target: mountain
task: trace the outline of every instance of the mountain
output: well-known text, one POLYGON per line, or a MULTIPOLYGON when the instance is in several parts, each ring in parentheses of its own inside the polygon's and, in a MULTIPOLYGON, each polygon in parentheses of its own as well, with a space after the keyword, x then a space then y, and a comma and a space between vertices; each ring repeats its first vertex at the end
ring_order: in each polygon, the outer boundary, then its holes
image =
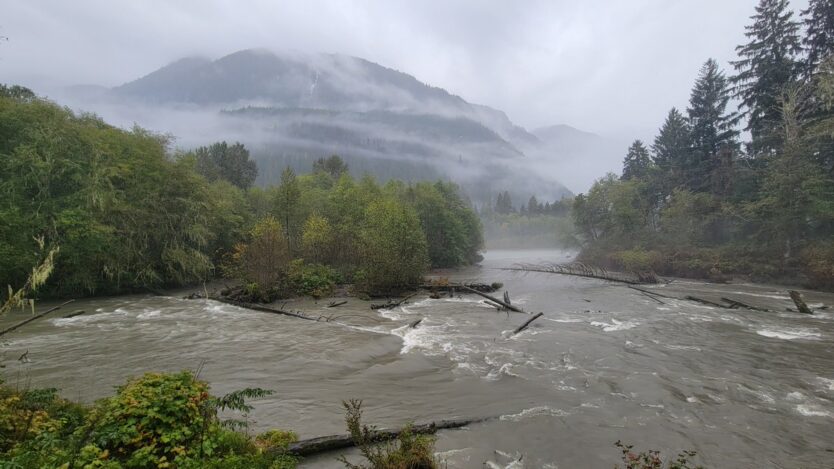
POLYGON ((255 49, 236 52, 215 60, 199 57, 183 58, 135 80, 109 90, 99 102, 102 114, 111 113, 117 122, 132 123, 175 133, 189 147, 220 139, 240 140, 250 148, 262 169, 260 183, 271 183, 274 166, 289 162, 302 167, 318 157, 336 153, 346 158, 353 168, 389 168, 379 177, 401 177, 406 179, 415 174, 440 175, 454 179, 483 204, 500 191, 508 190, 522 201, 531 195, 550 200, 571 194, 555 177, 531 169, 524 149, 540 148, 543 144, 537 136, 514 124, 502 111, 471 103, 445 90, 425 84, 414 77, 361 58, 335 54, 276 53, 255 49), (403 162, 401 176, 390 161, 403 162), (372 162, 386 160, 384 166, 372 162))

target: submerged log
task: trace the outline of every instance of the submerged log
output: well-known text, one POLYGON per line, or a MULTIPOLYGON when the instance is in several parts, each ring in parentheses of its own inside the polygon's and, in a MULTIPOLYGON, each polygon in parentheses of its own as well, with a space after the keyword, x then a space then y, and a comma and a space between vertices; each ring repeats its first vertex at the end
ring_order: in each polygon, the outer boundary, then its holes
POLYGON ((294 312, 271 308, 265 306, 249 303, 231 300, 220 297, 211 297, 210 299, 242 308, 263 312, 288 316, 311 321, 318 321, 318 318, 307 316, 300 312, 294 312))
POLYGON ((57 306, 51 308, 43 312, 37 314, 27 319, 0 331, 0 336, 4 335, 17 329, 29 323, 41 318, 50 313, 55 311, 68 304, 75 301, 73 298, 57 306))
POLYGON ((342 300, 344 301, 334 301, 330 302, 327 306, 329 308, 337 307, 345 304, 349 301, 345 300, 342 300))
POLYGON ((721 300, 729 304, 730 304, 730 308, 739 308, 739 307, 751 310, 765 312, 770 312, 770 310, 763 308, 756 307, 740 301, 729 298, 723 297, 722 296, 721 300))
POLYGON ((730 309, 730 306, 725 305, 708 300, 697 297, 688 294, 685 298, 687 300, 696 302, 710 306, 722 308, 730 309))
POLYGON ((421 285, 420 288, 429 290, 444 291, 450 291, 453 295, 455 290, 464 287, 471 288, 486 293, 490 293, 498 290, 504 285, 499 282, 495 282, 491 284, 477 283, 460 283, 434 284, 430 283, 421 285))
POLYGON ((656 284, 661 282, 654 272, 634 272, 630 273, 612 272, 601 267, 593 266, 581 263, 559 264, 555 263, 543 263, 541 264, 517 264, 512 267, 499 269, 502 270, 528 272, 536 272, 566 275, 598 279, 629 284, 633 285, 640 284, 656 284))
POLYGON ((804 301, 800 292, 791 289, 788 293, 789 293, 790 297, 793 301, 797 308, 798 312, 805 314, 813 314, 812 310, 810 309, 804 301))
POLYGON ((640 288, 632 285, 628 285, 628 288, 647 294, 670 299, 681 299, 679 298, 667 295, 651 290, 640 288))
POLYGON ((387 303, 381 304, 371 304, 370 309, 388 309, 398 307, 409 299, 418 294, 415 292, 405 297, 398 301, 392 301, 390 299, 387 303))
MULTIPOLYGON (((353 447, 355 443, 350 434, 340 434, 313 438, 299 441, 290 445, 288 451, 291 454, 298 456, 308 456, 331 451, 353 447)), ((451 429, 464 427, 471 424, 485 421, 487 418, 473 419, 442 420, 425 424, 410 426, 410 432, 414 434, 433 434, 442 429, 451 429)), ((382 442, 391 440, 396 438, 404 431, 406 427, 395 429, 381 429, 373 431, 373 442, 382 442)))
POLYGON ((535 315, 526 321, 520 326, 513 331, 512 335, 515 335, 526 329, 531 323, 540 317, 544 314, 540 312, 535 315))
POLYGON ((525 311, 485 293, 479 291, 468 287, 463 286, 462 289, 481 296, 501 306, 505 309, 521 313, 526 313, 525 311))
POLYGON ((423 318, 419 318, 421 319, 416 320, 409 324, 409 328, 413 329, 417 327, 423 320, 423 318))
POLYGON ((86 312, 83 310, 79 310, 74 312, 72 312, 62 317, 65 319, 67 319, 72 318, 83 314, 86 312))

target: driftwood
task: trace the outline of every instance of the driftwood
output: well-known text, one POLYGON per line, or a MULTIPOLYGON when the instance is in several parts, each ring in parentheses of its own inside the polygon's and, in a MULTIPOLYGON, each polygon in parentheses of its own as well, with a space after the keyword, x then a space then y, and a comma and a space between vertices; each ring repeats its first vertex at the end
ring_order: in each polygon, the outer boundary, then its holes
POLYGON ((409 328, 413 329, 417 327, 423 320, 423 318, 419 318, 421 319, 416 320, 409 324, 409 328))
POLYGON ((644 291, 640 291, 638 290, 642 295, 660 304, 661 304, 665 305, 666 303, 651 294, 644 291))
POLYGON ((429 290, 444 291, 448 291, 453 292, 457 289, 461 289, 462 287, 466 287, 486 293, 490 293, 499 290, 503 285, 500 283, 496 282, 491 284, 477 283, 461 283, 435 284, 430 283, 421 285, 420 288, 429 290))
MULTIPOLYGON (((331 451, 353 447, 355 443, 350 434, 342 434, 312 438, 299 441, 290 445, 288 451, 291 454, 298 456, 308 456, 331 451)), ((486 418, 474 419, 442 420, 425 424, 409 426, 410 432, 414 434, 432 434, 439 430, 459 428, 475 423, 484 422, 486 418)), ((395 429, 381 429, 373 431, 373 442, 382 442, 391 440, 396 438, 404 431, 406 427, 395 429)))
POLYGON ((65 319, 73 318, 74 317, 79 316, 85 313, 85 311, 83 310, 79 310, 68 314, 62 317, 65 319))
POLYGON ((729 306, 718 303, 708 300, 693 296, 688 295, 684 298, 687 300, 696 302, 710 306, 722 308, 731 309, 731 307, 729 306))
POLYGON ((656 284, 660 282, 658 276, 652 272, 638 272, 626 273, 609 271, 601 267, 593 266, 582 263, 571 263, 567 264, 549 263, 543 263, 541 264, 516 264, 515 266, 501 269, 502 270, 529 272, 537 272, 566 275, 598 279, 629 284, 633 285, 640 284, 656 284))
POLYGON ((210 298, 210 299, 242 308, 263 312, 288 316, 311 321, 318 321, 318 318, 316 318, 305 315, 299 311, 295 312, 287 311, 280 309, 275 309, 260 305, 237 301, 215 296, 210 298))
POLYGON ((37 314, 27 319, 0 331, 0 336, 4 335, 17 329, 22 326, 41 318, 50 313, 55 311, 68 304, 75 301, 73 298, 57 306, 51 308, 43 312, 37 314))
POLYGON ((540 317, 544 315, 541 311, 526 321, 520 326, 513 331, 512 335, 515 335, 524 330, 534 321, 540 317))
POLYGON ((679 298, 667 295, 651 290, 640 288, 632 285, 628 285, 628 288, 647 294, 656 296, 669 299, 681 299, 679 298))
POLYGON ((371 304, 370 309, 388 309, 397 307, 404 303, 409 299, 418 294, 415 292, 405 297, 398 301, 393 301, 389 300, 387 303, 381 304, 371 304))
POLYGON ((504 307, 500 305, 489 300, 484 300, 485 303, 498 309, 499 310, 503 310, 504 308, 504 307))
POLYGON ((813 314, 812 310, 810 309, 804 301, 800 292, 791 289, 788 293, 789 293, 790 297, 793 301, 797 308, 798 312, 805 314, 813 314))
POLYGON ((468 287, 463 286, 463 289, 472 293, 474 293, 488 299, 494 303, 500 305, 505 309, 521 313, 526 313, 525 311, 485 293, 479 291, 468 287))
POLYGON ((722 297, 721 300, 731 305, 729 307, 734 309, 739 307, 751 310, 765 312, 770 312, 770 310, 763 308, 756 307, 740 301, 736 300, 730 298, 722 297))
POLYGON ((327 306, 329 308, 337 307, 345 304, 349 301, 345 300, 342 300, 344 301, 334 301, 330 302, 327 306))

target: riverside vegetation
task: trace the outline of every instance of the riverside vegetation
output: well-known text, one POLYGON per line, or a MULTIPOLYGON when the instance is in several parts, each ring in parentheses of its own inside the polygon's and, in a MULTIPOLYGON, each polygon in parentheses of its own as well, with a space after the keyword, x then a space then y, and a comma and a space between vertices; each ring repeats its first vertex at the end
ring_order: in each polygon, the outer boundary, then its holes
POLYGON ((18 86, 0 88, 0 204, 0 285, 23 285, 32 265, 40 265, 43 255, 56 249, 53 276, 40 288, 41 295, 66 296, 119 293, 196 284, 222 273, 240 278, 254 294, 265 300, 297 294, 325 295, 337 282, 349 282, 365 293, 386 292, 419 283, 428 267, 454 267, 478 261, 483 242, 479 219, 454 184, 447 182, 407 184, 393 180, 381 186, 370 177, 354 179, 338 155, 316 161, 312 174, 296 175, 289 167, 283 171, 280 185, 265 188, 251 187, 258 171, 242 144, 219 143, 190 152, 169 152, 169 138, 136 127, 128 131, 111 126, 94 115, 77 115, 18 86), (38 250, 38 239, 46 248, 38 250))
POLYGON ((590 190, 574 199, 573 218, 583 242, 582 261, 627 270, 654 270, 660 273, 722 280, 731 275, 747 275, 755 280, 800 281, 814 288, 834 288, 834 76, 834 4, 829 0, 812 0, 802 14, 802 24, 793 17, 786 0, 761 0, 745 33, 751 42, 737 47, 738 60, 731 62, 736 74, 727 77, 712 58, 704 64, 692 90, 687 111, 671 109, 651 147, 638 140, 629 147, 621 177, 610 174, 597 181, 590 190), (737 111, 729 106, 733 97, 741 104, 737 111), (741 130, 750 138, 743 142, 741 130))

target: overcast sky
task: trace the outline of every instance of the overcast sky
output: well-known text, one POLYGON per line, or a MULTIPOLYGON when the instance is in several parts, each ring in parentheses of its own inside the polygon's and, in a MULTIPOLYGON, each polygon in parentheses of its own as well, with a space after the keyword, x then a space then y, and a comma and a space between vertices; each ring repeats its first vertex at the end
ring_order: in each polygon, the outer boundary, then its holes
MULTIPOLYGON (((245 48, 343 53, 361 57, 406 72, 431 85, 442 87, 469 100, 504 110, 515 122, 529 128, 561 123, 612 136, 649 138, 672 105, 685 108, 691 86, 701 64, 713 56, 727 69, 757 0, 731 0, 485 1, 481 0, 271 1, 144 0, 140 1, 88 0, 1 0, 0 33, 9 40, 0 44, 0 82, 22 83, 37 88, 68 84, 97 84, 111 86, 135 79, 185 55, 201 55, 214 58, 245 48)), ((806 0, 792 0, 793 9, 805 8, 806 0)))

